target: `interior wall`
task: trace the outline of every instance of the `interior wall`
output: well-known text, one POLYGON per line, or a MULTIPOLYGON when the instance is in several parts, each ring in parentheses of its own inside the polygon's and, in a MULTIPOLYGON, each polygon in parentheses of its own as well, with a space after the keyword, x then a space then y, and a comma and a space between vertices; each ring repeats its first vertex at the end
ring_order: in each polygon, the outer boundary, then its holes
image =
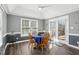
MULTIPOLYGON (((8 13, 7 20, 8 18, 7 23, 7 30, 8 34, 10 32, 20 32, 20 19, 23 17, 13 15, 9 15, 8 13)), ((69 33, 75 34, 79 34, 79 30, 78 32, 79 28, 78 29, 79 24, 79 11, 75 11, 77 12, 73 12, 67 15, 69 15, 69 33), (75 29, 70 29, 73 27, 75 29)), ((38 31, 40 31, 44 30, 48 31, 48 20, 38 20, 38 31)), ((61 16, 60 15, 60 17, 61 17, 61 16)))
POLYGON ((3 30, 2 34, 5 35, 7 32, 7 15, 4 11, 3 13, 3 17, 2 15, 3 21, 3 25, 2 28, 3 26, 3 30))
POLYGON ((14 32, 20 32, 20 24, 21 26, 20 21, 20 17, 12 15, 7 15, 7 33, 14 32))
POLYGON ((77 12, 70 13, 69 16, 69 33, 74 34, 79 34, 79 11, 75 11, 77 12))
POLYGON ((43 31, 44 29, 44 25, 43 20, 38 20, 38 31, 43 31))
MULTIPOLYGON (((14 32, 20 32, 21 28, 21 24, 20 21, 21 23, 21 18, 25 18, 26 17, 24 17, 13 15, 8 14, 7 17, 7 33, 14 32)), ((37 18, 38 22, 38 31, 42 31, 44 26, 43 25, 43 20, 38 20, 37 18)), ((26 18, 26 19, 27 19, 28 18, 26 18)))
POLYGON ((0 39, 0 47, 4 47, 6 43, 6 39, 7 27, 7 15, 5 11, 3 10, 5 9, 2 9, 1 5, 0 8, 2 15, 1 14, 2 19, 0 19, 1 20, 2 20, 1 24, 2 22, 2 29, 1 27, 2 31, 2 39, 0 39))
POLYGON ((45 31, 49 31, 49 27, 48 20, 45 20, 45 28, 44 26, 45 31))
MULTIPOLYGON (((79 34, 79 11, 77 11, 67 14, 65 14, 69 16, 69 33, 72 34, 79 34)), ((48 30, 48 20, 46 20, 45 23, 45 29, 48 30)), ((61 17, 62 17, 62 16, 58 16, 61 17)), ((57 18, 59 17, 54 17, 57 18)), ((63 17, 64 16, 65 16, 64 14, 63 17)), ((53 18, 52 17, 52 19, 53 19, 53 18)))

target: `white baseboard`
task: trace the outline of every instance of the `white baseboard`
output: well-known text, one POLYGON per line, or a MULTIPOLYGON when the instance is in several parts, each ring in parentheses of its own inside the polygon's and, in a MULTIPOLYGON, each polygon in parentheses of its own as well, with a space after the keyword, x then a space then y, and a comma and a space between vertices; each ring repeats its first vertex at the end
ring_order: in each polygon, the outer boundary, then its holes
POLYGON ((69 44, 66 44, 70 47, 72 47, 76 49, 79 49, 79 47, 69 44))
POLYGON ((79 49, 79 47, 72 45, 64 41, 65 42, 61 41, 60 42, 70 47, 77 49, 79 49))
POLYGON ((11 35, 16 34, 21 34, 21 32, 12 32, 14 33, 12 33, 10 32, 6 34, 13 34, 11 35))

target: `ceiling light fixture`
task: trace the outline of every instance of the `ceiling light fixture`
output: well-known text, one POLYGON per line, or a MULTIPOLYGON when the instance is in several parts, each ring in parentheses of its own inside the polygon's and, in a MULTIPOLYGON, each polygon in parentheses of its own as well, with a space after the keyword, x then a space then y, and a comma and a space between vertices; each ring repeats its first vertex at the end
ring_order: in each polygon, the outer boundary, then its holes
POLYGON ((44 9, 40 7, 38 8, 40 11, 44 9))

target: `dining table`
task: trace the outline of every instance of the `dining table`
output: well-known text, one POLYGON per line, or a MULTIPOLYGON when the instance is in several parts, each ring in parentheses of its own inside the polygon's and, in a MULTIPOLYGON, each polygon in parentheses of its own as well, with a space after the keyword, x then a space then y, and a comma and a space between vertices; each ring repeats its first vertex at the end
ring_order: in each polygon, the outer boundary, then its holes
POLYGON ((43 36, 39 35, 32 35, 33 40, 34 39, 36 43, 40 43, 42 39, 43 36))

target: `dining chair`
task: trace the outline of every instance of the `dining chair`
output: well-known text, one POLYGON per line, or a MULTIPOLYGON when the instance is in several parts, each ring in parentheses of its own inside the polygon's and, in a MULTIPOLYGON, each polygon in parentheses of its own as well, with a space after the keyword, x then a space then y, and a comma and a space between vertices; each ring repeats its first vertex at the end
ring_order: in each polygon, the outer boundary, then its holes
POLYGON ((50 36, 48 32, 45 32, 40 44, 39 45, 39 46, 42 50, 42 54, 44 49, 45 48, 46 48, 48 52, 49 48, 48 41, 50 36))
POLYGON ((29 45, 28 46, 31 50, 32 53, 33 47, 35 47, 35 42, 33 38, 32 37, 32 33, 29 33, 29 45))

